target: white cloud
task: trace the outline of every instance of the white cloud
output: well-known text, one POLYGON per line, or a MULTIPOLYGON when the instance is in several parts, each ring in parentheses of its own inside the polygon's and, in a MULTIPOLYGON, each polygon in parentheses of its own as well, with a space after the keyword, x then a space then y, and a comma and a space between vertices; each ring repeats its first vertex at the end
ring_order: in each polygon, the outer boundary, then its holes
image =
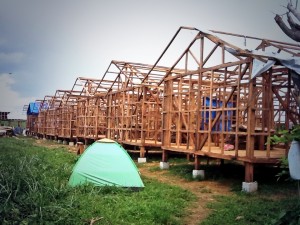
POLYGON ((26 119, 26 113, 23 112, 23 106, 33 100, 31 99, 33 98, 19 96, 20 95, 17 90, 13 90, 12 85, 16 82, 11 75, 5 73, 1 73, 3 74, 0 74, 0 88, 1 92, 0 97, 0 111, 10 112, 10 113, 7 118, 14 119, 26 119))
POLYGON ((25 54, 21 52, 16 52, 8 53, 0 52, 0 60, 1 64, 8 63, 12 63, 14 64, 22 62, 25 57, 25 54))

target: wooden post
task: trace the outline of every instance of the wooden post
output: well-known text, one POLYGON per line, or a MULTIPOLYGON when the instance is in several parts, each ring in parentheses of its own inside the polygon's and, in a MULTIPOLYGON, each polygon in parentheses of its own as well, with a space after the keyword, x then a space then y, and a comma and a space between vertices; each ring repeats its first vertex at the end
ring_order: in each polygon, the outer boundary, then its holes
POLYGON ((162 155, 162 162, 167 162, 168 160, 168 154, 167 150, 163 150, 162 155))
POLYGON ((245 162, 245 182, 253 182, 254 180, 254 167, 253 163, 245 162))
MULTIPOLYGON (((254 146, 255 138, 253 134, 254 133, 255 123, 255 106, 253 100, 253 96, 255 96, 255 90, 254 83, 256 82, 256 78, 253 79, 249 78, 249 83, 248 104, 248 108, 247 117, 248 115, 247 122, 247 134, 246 153, 246 157, 250 160, 254 158, 254 146)), ((253 172, 254 168, 253 167, 253 163, 249 162, 245 162, 245 182, 253 182, 253 172)))
POLYGON ((140 146, 140 157, 143 158, 145 157, 145 147, 144 146, 140 146))
MULTIPOLYGON (((141 119, 142 119, 141 123, 141 127, 139 128, 137 123, 137 125, 136 129, 140 129, 141 134, 140 139, 141 137, 141 144, 144 145, 145 143, 145 138, 146 140, 145 133, 147 131, 145 131, 147 120, 147 118, 145 118, 145 114, 147 109, 146 99, 148 92, 148 88, 146 86, 142 86, 138 89, 140 89, 142 96, 142 103, 140 103, 141 107, 141 109, 140 109, 142 113, 141 119)), ((136 112, 137 114, 139 113, 137 112, 136 112)), ((139 110, 138 108, 137 111, 139 110)))
POLYGON ((190 154, 186 154, 186 157, 187 161, 191 161, 190 160, 191 156, 190 158, 191 155, 190 154))
POLYGON ((199 170, 200 163, 199 158, 199 156, 197 155, 195 155, 195 163, 194 167, 195 165, 195 170, 199 170))
POLYGON ((246 152, 246 156, 248 159, 252 159, 254 156, 254 143, 255 139, 253 133, 254 133, 255 123, 255 108, 253 100, 253 96, 255 96, 255 90, 254 86, 255 78, 249 81, 248 107, 248 109, 247 116, 248 116, 247 121, 247 135, 246 152))
POLYGON ((172 105, 172 84, 173 84, 172 80, 169 80, 165 82, 164 90, 165 89, 164 95, 163 110, 163 114, 162 125, 163 129, 162 142, 162 146, 167 146, 167 147, 171 146, 171 129, 172 117, 171 113, 172 105))
POLYGON ((100 115, 99 111, 99 107, 97 103, 97 99, 95 98, 93 98, 93 106, 95 110, 94 120, 95 124, 94 133, 95 140, 100 138, 98 136, 99 130, 99 126, 102 124, 99 124, 99 119, 100 115))
POLYGON ((107 130, 106 135, 107 138, 111 139, 115 139, 115 137, 112 137, 112 129, 111 125, 112 109, 112 98, 111 94, 108 93, 107 98, 107 102, 106 113, 107 115, 105 120, 106 120, 107 129, 105 130, 107 130))
POLYGON ((77 155, 81 154, 80 155, 84 152, 84 144, 81 142, 77 142, 77 155))

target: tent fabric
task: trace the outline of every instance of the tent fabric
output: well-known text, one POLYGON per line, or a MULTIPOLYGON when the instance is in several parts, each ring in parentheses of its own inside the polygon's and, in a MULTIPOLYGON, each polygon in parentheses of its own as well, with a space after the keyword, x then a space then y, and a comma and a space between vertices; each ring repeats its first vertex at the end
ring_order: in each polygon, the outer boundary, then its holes
POLYGON ((116 142, 112 141, 113 142, 109 141, 105 140, 95 142, 87 148, 74 166, 73 171, 69 180, 69 185, 74 186, 87 183, 88 182, 95 184, 97 186, 108 186, 131 187, 145 187, 141 179, 137 168, 135 164, 124 148, 116 142))

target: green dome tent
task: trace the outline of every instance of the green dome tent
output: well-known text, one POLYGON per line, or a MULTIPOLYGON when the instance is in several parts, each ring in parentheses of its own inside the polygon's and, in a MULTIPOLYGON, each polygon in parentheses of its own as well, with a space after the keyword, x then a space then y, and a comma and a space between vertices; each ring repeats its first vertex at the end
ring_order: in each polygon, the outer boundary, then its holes
POLYGON ((74 186, 90 182, 98 186, 104 186, 135 187, 145 187, 141 179, 137 168, 135 164, 124 148, 116 142, 112 140, 108 139, 102 139, 95 142, 87 148, 74 166, 73 171, 69 180, 69 185, 74 186))

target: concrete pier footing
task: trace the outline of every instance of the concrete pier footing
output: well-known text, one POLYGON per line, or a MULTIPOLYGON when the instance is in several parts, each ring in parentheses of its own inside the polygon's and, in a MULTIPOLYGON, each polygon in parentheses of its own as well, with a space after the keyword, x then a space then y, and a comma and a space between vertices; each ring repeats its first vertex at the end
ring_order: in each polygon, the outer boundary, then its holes
POLYGON ((205 178, 205 171, 203 170, 193 170, 192 173, 192 175, 194 179, 198 178, 203 179, 205 178))
POLYGON ((242 191, 249 193, 254 192, 256 192, 258 188, 258 183, 256 182, 243 182, 242 185, 242 191))
POLYGON ((148 160, 144 157, 141 158, 140 156, 138 159, 138 163, 146 163, 147 161, 148 160))
POLYGON ((169 162, 160 162, 160 169, 169 169, 169 162))

